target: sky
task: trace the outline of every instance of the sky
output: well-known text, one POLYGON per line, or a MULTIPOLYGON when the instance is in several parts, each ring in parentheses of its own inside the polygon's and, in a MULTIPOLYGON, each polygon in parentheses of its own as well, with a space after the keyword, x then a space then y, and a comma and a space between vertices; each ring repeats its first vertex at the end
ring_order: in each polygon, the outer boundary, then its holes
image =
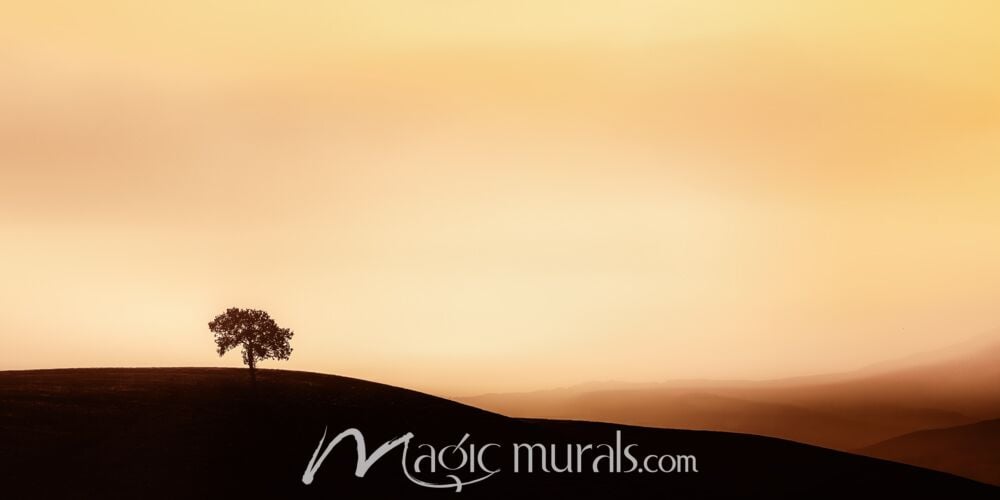
POLYGON ((550 388, 594 380, 657 381, 678 378, 760 379, 838 371, 947 346, 1000 326, 1000 40, 998 3, 951 1, 726 2, 722 1, 179 1, 159 4, 100 0, 92 2, 19 2, 3 6, 0 34, 0 369, 94 366, 241 366, 238 352, 219 359, 206 323, 229 306, 262 308, 294 332, 292 359, 260 366, 336 373, 449 395, 550 388))

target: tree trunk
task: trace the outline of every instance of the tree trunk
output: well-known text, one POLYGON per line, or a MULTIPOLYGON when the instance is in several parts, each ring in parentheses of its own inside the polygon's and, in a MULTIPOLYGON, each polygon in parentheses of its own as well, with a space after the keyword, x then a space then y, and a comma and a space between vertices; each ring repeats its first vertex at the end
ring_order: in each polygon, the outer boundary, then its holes
POLYGON ((253 354, 252 347, 252 343, 248 347, 248 366, 250 371, 250 375, 253 388, 256 389, 256 360, 253 354))

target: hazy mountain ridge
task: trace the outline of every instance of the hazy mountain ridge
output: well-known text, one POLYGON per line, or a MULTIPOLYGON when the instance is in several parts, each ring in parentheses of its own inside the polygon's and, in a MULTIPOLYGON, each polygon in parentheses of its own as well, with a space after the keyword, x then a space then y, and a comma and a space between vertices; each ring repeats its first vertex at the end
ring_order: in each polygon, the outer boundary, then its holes
POLYGON ((1000 343, 994 333, 951 348, 882 363, 846 373, 763 381, 674 381, 628 388, 588 390, 586 385, 565 389, 532 393, 495 394, 458 399, 468 404, 511 416, 580 419, 660 427, 732 431, 779 437, 836 449, 855 450, 898 436, 921 430, 957 426, 1000 417, 1000 343))

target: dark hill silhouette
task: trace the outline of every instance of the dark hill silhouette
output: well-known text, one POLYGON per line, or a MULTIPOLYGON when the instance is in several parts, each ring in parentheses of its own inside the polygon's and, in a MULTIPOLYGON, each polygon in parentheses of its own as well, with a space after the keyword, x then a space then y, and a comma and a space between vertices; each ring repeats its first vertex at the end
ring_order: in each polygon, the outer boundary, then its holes
POLYGON ((243 369, 178 368, 174 369, 86 369, 0 372, 0 490, 5 498, 572 498, 849 498, 885 495, 894 498, 997 498, 998 488, 939 472, 770 438, 730 433, 642 428, 584 422, 513 419, 409 390, 354 379, 313 373, 261 370, 255 394, 243 369), (326 426, 334 433, 355 426, 365 433, 369 455, 383 442, 411 430, 419 442, 454 444, 468 431, 471 441, 504 443, 504 458, 512 442, 570 443, 601 443, 613 441, 616 428, 645 452, 691 454, 698 457, 698 474, 512 474, 510 461, 498 460, 503 472, 460 492, 432 490, 410 484, 401 473, 399 449, 377 462, 365 478, 355 478, 353 442, 336 448, 309 486, 301 484, 302 473, 326 426))
POLYGON ((901 436, 861 449, 859 453, 958 474, 996 485, 1000 485, 1000 418, 972 424, 948 428, 919 431, 901 436))

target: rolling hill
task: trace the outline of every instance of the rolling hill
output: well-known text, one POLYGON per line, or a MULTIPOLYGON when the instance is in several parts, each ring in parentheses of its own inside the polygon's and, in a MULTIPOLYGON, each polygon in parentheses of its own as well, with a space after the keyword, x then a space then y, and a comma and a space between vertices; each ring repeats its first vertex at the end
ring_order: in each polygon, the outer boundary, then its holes
MULTIPOLYGON (((407 479, 402 469, 409 459, 397 448, 388 452, 361 478, 355 476, 355 443, 346 441, 334 449, 307 486, 302 477, 326 429, 328 439, 346 428, 356 428, 364 433, 369 457, 383 443, 412 431, 413 453, 422 449, 417 443, 436 445, 445 459, 443 446, 459 443, 467 432, 465 445, 496 443, 487 466, 500 472, 462 490, 462 498, 602 498, 839 498, 876 495, 917 498, 932 495, 954 498, 996 498, 999 488, 943 473, 772 438, 733 433, 645 428, 586 422, 510 418, 421 393, 365 381, 315 373, 261 370, 257 389, 251 388, 244 369, 167 368, 163 369, 80 369, 0 372, 0 484, 5 498, 454 498, 454 491, 422 487, 407 479), (510 451, 516 443, 555 445, 552 452, 573 444, 614 447, 618 439, 637 445, 636 452, 697 457, 697 472, 612 472, 612 457, 598 473, 585 466, 577 472, 514 472, 510 451)), ((469 479, 477 475, 452 461, 453 470, 440 469, 433 473, 425 460, 420 471, 409 469, 422 481, 447 485, 449 475, 469 479)), ((448 461, 457 457, 457 448, 447 453, 448 461)))
POLYGON ((1000 485, 1000 418, 956 427, 920 431, 893 438, 862 449, 857 452, 867 455, 958 474, 991 484, 1000 485))

